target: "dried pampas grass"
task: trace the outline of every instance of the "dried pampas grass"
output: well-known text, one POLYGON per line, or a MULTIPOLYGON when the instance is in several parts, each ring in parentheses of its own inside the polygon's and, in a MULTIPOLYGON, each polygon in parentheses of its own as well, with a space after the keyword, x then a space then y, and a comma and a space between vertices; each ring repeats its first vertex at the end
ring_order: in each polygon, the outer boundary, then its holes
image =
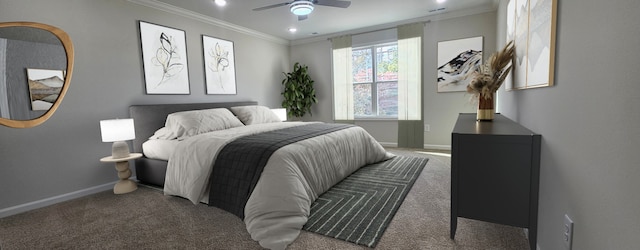
POLYGON ((502 50, 492 54, 488 61, 485 64, 481 65, 471 72, 466 76, 473 78, 467 86, 467 92, 472 93, 476 96, 483 96, 486 98, 491 98, 495 92, 499 89, 512 68, 512 60, 515 52, 513 41, 509 41, 502 50))

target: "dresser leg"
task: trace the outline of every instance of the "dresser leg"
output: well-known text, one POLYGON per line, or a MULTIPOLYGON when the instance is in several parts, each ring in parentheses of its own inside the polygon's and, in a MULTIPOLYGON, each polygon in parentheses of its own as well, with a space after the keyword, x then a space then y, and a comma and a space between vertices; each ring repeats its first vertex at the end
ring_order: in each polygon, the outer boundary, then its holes
POLYGON ((450 239, 452 239, 452 241, 455 237, 455 235, 457 227, 457 216, 453 216, 451 217, 450 226, 450 239))

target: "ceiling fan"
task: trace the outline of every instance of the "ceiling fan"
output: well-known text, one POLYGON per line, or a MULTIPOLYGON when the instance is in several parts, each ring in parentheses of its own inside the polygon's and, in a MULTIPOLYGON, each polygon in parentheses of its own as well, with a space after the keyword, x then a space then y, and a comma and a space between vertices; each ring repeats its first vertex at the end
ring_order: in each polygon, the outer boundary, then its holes
POLYGON ((308 15, 314 10, 314 5, 334 7, 345 8, 350 6, 351 2, 342 0, 293 0, 295 1, 271 5, 253 9, 253 11, 259 11, 278 7, 285 6, 289 6, 290 11, 297 16, 299 21, 307 19, 308 15))

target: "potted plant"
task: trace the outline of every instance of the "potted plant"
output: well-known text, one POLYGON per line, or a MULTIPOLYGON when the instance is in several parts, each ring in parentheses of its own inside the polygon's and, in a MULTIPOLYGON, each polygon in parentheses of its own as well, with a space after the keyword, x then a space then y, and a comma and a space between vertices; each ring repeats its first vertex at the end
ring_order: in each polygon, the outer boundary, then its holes
POLYGON ((286 108, 288 116, 300 117, 304 116, 308 111, 311 115, 311 108, 312 104, 317 102, 313 85, 314 82, 308 74, 308 66, 299 64, 297 61, 293 66, 293 71, 288 73, 283 72, 286 78, 282 82, 284 89, 282 93, 284 100, 282 103, 282 107, 286 108))

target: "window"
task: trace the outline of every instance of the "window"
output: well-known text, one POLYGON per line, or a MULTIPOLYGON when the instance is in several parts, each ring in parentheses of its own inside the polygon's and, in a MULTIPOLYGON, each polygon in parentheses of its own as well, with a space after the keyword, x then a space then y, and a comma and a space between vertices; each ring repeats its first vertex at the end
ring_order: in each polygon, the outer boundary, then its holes
POLYGON ((370 46, 354 48, 352 50, 352 61, 354 116, 357 118, 397 118, 398 114, 398 50, 397 43, 388 43, 370 46))

